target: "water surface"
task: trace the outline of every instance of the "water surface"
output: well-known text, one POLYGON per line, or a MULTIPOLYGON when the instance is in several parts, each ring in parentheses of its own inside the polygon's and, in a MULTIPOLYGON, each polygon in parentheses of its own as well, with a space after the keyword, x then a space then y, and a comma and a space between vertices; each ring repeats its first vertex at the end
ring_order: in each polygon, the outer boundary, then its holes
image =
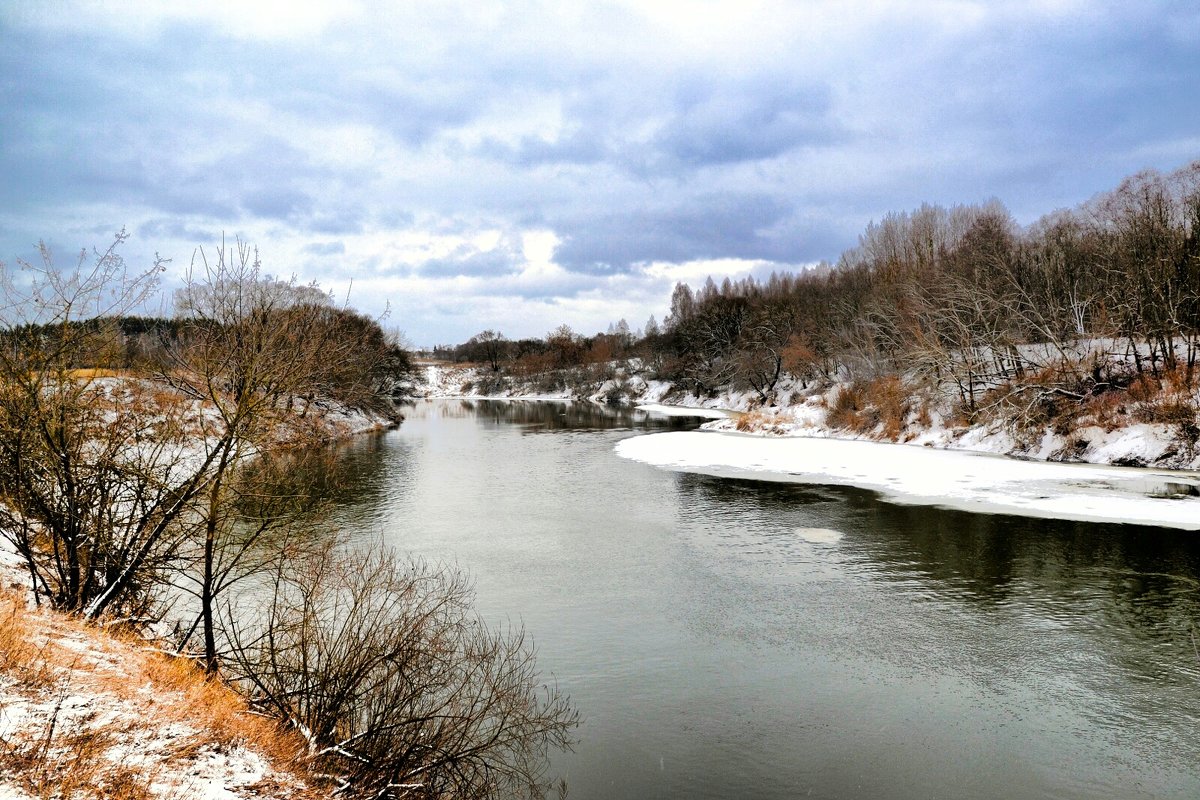
POLYGON ((613 446, 622 438, 695 423, 577 405, 491 401, 432 401, 416 405, 400 430, 355 440, 341 448, 336 519, 364 540, 379 539, 424 557, 454 561, 476 577, 481 612, 491 621, 523 621, 538 645, 540 665, 570 694, 585 716, 576 752, 555 758, 554 769, 568 778, 571 798, 991 798, 1200 798, 1200 667, 1190 637, 1200 597, 1200 541, 1193 533, 1125 525, 1048 521, 889 504, 862 490, 738 480, 662 470, 615 456, 613 446))

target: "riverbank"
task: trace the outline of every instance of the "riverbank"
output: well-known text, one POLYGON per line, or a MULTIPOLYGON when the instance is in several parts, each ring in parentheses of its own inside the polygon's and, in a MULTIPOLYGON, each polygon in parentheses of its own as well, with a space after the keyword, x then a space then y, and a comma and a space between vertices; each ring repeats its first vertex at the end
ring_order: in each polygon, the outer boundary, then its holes
POLYGON ((853 486, 874 491, 893 502, 1043 518, 1152 525, 1200 531, 1200 473, 1020 460, 991 454, 889 443, 795 436, 769 437, 708 429, 633 437, 617 443, 617 455, 659 467, 722 476, 797 483, 853 486))
MULTIPOLYGON (((634 437, 617 444, 618 455, 660 467, 717 475, 814 484, 846 485, 875 491, 897 503, 932 505, 979 512, 1086 521, 1134 523, 1200 531, 1200 458, 1175 426, 1131 421, 1119 426, 1083 425, 1066 431, 1047 426, 1033 434, 999 418, 972 426, 955 423, 942 414, 912 415, 891 432, 882 423, 866 430, 852 430, 832 423, 845 384, 834 384, 819 391, 805 390, 784 382, 774 406, 761 407, 751 392, 727 392, 699 400, 666 383, 633 379, 622 383, 632 405, 649 413, 709 417, 699 430, 634 437)), ((434 394, 441 396, 473 396, 468 392, 454 392, 477 373, 460 367, 448 373, 430 364, 434 394)), ((582 394, 582 399, 602 403, 611 386, 599 385, 582 394)), ((549 399, 517 390, 500 395, 509 399, 549 399)), ((553 399, 567 399, 567 391, 553 399)))
MULTIPOLYGON (((35 604, 27 570, 8 539, 0 537, 0 798, 104 797, 120 800, 151 798, 312 798, 329 796, 315 789, 303 766, 306 743, 264 716, 251 712, 244 698, 222 682, 208 679, 192 660, 166 654, 174 648, 154 632, 168 630, 169 621, 138 632, 92 624, 35 604)), ((327 399, 297 400, 294 411, 274 432, 273 445, 283 449, 342 440, 399 424, 400 415, 368 412, 327 399)), ((142 405, 152 415, 157 403, 185 409, 192 437, 168 453, 181 462, 202 460, 207 443, 202 433, 217 412, 148 380, 107 375, 96 380, 109 393, 142 405)))
POLYGON ((574 399, 633 406, 654 412, 709 417, 704 429, 776 438, 794 437, 911 444, 930 448, 1007 456, 1030 461, 1120 466, 1189 471, 1200 471, 1200 445, 1191 437, 1192 428, 1177 421, 1154 421, 1154 414, 1139 414, 1136 402, 1127 402, 1117 409, 1084 410, 1067 424, 1061 419, 1039 424, 996 413, 969 423, 944 404, 928 397, 892 399, 895 411, 882 410, 862 397, 847 411, 846 397, 855 390, 850 382, 837 382, 817 387, 783 378, 766 406, 754 392, 725 390, 700 398, 670 383, 635 376, 605 379, 572 391, 566 389, 550 394, 528 391, 520 381, 507 384, 502 392, 486 381, 486 371, 463 366, 427 364, 425 396, 521 399, 574 399), (481 385, 492 387, 492 391, 480 392, 481 385))
POLYGON ((243 699, 220 681, 209 680, 192 661, 164 655, 156 641, 87 624, 68 615, 32 605, 25 576, 14 553, 0 553, 0 797, 18 800, 85 797, 137 800, 144 798, 197 798, 215 800, 242 798, 314 798, 326 796, 312 788, 299 766, 304 744, 298 737, 284 732, 270 719, 251 713, 243 699))
MULTIPOLYGON (((1188 634, 1200 566, 1200 538, 1185 531, 1014 518, 883 502, 867 491, 716 478, 652 467, 616 455, 620 440, 653 440, 679 423, 588 403, 447 401, 418 402, 397 432, 345 449, 357 486, 339 516, 353 541, 381 541, 470 569, 485 618, 502 621, 519 616, 539 644, 539 659, 586 715, 575 752, 555 758, 551 774, 567 776, 571 798, 652 797, 753 797, 774 800, 803 796, 900 798, 959 797, 987 798, 1072 796, 1084 780, 1097 797, 1197 797, 1196 745, 1188 736, 1198 717, 1197 665, 1188 634), (1012 764, 1037 765, 1013 776, 1012 764)), ((704 440, 741 439, 752 445, 800 440, 704 432, 704 440)))

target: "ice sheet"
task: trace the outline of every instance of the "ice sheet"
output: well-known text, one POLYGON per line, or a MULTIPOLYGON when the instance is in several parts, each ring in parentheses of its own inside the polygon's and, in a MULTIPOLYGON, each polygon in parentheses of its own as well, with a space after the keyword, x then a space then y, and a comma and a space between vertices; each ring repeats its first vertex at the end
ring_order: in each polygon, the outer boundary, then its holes
POLYGON ((711 431, 689 431, 638 436, 620 441, 615 450, 623 457, 667 468, 718 475, 815 484, 847 485, 873 490, 896 502, 935 505, 973 511, 1064 519, 1147 524, 1193 530, 1200 530, 1200 473, 1025 461, 995 455, 872 442, 798 437, 771 438, 711 431))

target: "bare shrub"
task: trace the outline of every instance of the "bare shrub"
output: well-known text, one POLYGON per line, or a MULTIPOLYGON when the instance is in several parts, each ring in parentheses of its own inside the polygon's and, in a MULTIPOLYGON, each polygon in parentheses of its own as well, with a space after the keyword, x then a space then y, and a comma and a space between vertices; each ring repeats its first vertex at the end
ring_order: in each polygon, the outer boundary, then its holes
POLYGON ((832 427, 840 428, 857 429, 859 422, 859 413, 865 405, 860 384, 856 383, 843 385, 838 391, 834 398, 833 404, 827 412, 827 421, 832 427))
POLYGON ((1176 426, 1185 439, 1193 443, 1200 439, 1200 412, 1194 404, 1186 398, 1166 397, 1154 403, 1144 404, 1139 410, 1137 416, 1140 421, 1176 426))
POLYGON ((905 418, 908 412, 909 396, 908 389, 897 376, 890 375, 876 379, 869 384, 866 390, 867 397, 876 413, 875 427, 882 425, 881 435, 885 438, 894 440, 898 438, 903 430, 905 418))
POLYGON ((405 560, 380 549, 344 555, 331 548, 302 567, 282 565, 265 593, 261 614, 248 614, 244 601, 236 612, 226 607, 224 626, 228 635, 227 672, 260 707, 286 721, 307 739, 314 770, 334 775, 348 796, 489 798, 516 795, 542 798, 548 749, 569 747, 579 714, 557 688, 542 683, 523 629, 496 631, 485 626, 472 610, 473 590, 461 571, 405 560), (243 622, 248 619, 264 620, 257 628, 243 622))
POLYGON ((1086 410, 1096 425, 1109 432, 1121 427, 1128 422, 1128 396, 1119 392, 1109 391, 1092 398, 1086 405, 1086 410))
POLYGON ((1127 395, 1130 401, 1138 403, 1150 401, 1158 392, 1159 388, 1157 382, 1149 374, 1143 374, 1135 377, 1128 387, 1127 391, 1127 395))
POLYGON ((895 375, 886 375, 866 381, 859 380, 844 386, 839 390, 827 415, 827 421, 833 426, 847 429, 860 434, 870 434, 893 440, 900 438, 910 407, 909 388, 895 375))
POLYGON ((110 378, 123 353, 120 332, 110 318, 137 306, 156 290, 160 262, 139 275, 130 275, 117 250, 126 237, 122 231, 106 251, 81 256, 73 269, 57 269, 47 247, 41 247, 42 264, 19 263, 15 271, 0 265, 0 469, 0 532, 23 559, 34 595, 56 607, 96 617, 108 610, 135 617, 145 613, 159 575, 170 563, 181 536, 180 520, 204 484, 204 465, 191 472, 177 468, 185 442, 175 409, 160 409, 158 414, 141 414, 131 400, 128 379, 123 389, 110 378))

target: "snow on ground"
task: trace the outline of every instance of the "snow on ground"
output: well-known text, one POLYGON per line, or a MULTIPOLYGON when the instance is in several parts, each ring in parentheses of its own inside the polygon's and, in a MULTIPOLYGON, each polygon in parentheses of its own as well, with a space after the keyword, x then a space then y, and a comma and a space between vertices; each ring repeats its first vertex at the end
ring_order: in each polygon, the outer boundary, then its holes
POLYGON ((21 576, 8 557, 0 572, 0 632, 8 649, 0 659, 0 798, 68 797, 97 796, 231 800, 243 798, 312 798, 316 793, 277 756, 270 756, 260 745, 273 740, 273 725, 261 717, 251 716, 232 691, 157 653, 150 644, 116 638, 57 612, 24 607, 21 576))
POLYGON ((474 373, 473 369, 441 364, 426 363, 422 364, 424 380, 418 388, 416 394, 425 397, 444 397, 453 396, 461 391, 461 387, 474 373))
POLYGON ((894 502, 935 505, 972 511, 1075 520, 1138 523, 1200 531, 1200 473, 1026 461, 993 455, 869 441, 803 437, 767 437, 703 430, 638 436, 618 442, 615 452, 624 457, 666 468, 724 476, 815 484, 847 485, 876 491, 894 502))
POLYGON ((0 537, 0 718, 0 800, 31 800, 37 797, 134 797, 211 800, 310 798, 321 796, 287 762, 289 757, 270 750, 277 746, 273 723, 246 710, 244 701, 220 683, 209 681, 180 661, 162 656, 157 641, 120 638, 66 615, 34 606, 24 563, 8 540, 0 537))
POLYGON ((423 365, 424 371, 424 380, 414 393, 413 397, 430 398, 467 398, 479 400, 500 399, 541 400, 563 400, 572 399, 572 393, 565 389, 556 392, 542 393, 518 389, 499 394, 480 391, 481 376, 486 377, 487 373, 481 373, 480 368, 440 363, 427 363, 423 365))
MULTIPOLYGON (((1186 470, 1200 469, 1200 456, 1181 447, 1173 431, 1165 425, 1138 423, 1111 430, 1091 426, 1062 435, 1049 431, 1029 442, 1002 424, 961 429, 946 428, 935 411, 928 427, 905 431, 908 446, 880 442, 867 435, 829 427, 826 414, 841 387, 836 384, 820 392, 806 391, 786 379, 776 388, 776 406, 761 408, 754 392, 728 392, 698 400, 666 382, 632 376, 623 388, 639 409, 658 415, 701 416, 713 419, 699 432, 646 435, 621 442, 617 449, 620 455, 664 467, 725 475, 746 475, 765 479, 855 486, 877 491, 895 502, 938 505, 969 510, 1079 520, 1133 522, 1200 530, 1200 473, 1186 470), (1164 469, 1099 466, 1112 463, 1157 464, 1164 469), (749 426, 751 434, 734 433, 749 426)), ((468 368, 429 367, 430 396, 462 396, 454 390, 474 376, 468 368)), ((610 380, 590 397, 601 401, 614 385, 610 380)))
MULTIPOLYGON (((223 686, 194 677, 181 666, 154 653, 159 643, 122 641, 63 615, 33 608, 25 568, 9 540, 0 537, 0 635, 9 646, 16 640, 10 632, 15 618, 20 636, 31 640, 37 655, 27 658, 35 667, 18 665, 13 653, 0 651, 0 799, 56 796, 63 783, 79 779, 87 789, 98 789, 97 783, 133 782, 127 796, 204 799, 316 797, 304 781, 258 744, 273 742, 273 724, 246 711, 244 702, 223 686)), ((172 472, 198 469, 212 440, 204 432, 218 425, 215 410, 193 401, 180 399, 182 413, 193 421, 186 436, 158 447, 153 443, 130 444, 131 457, 172 472)), ((277 433, 280 443, 343 438, 392 425, 394 420, 318 398, 303 419, 293 419, 277 433)), ((159 400, 170 400, 171 392, 149 381, 102 377, 96 384, 107 396, 135 403, 160 392, 159 400)))

